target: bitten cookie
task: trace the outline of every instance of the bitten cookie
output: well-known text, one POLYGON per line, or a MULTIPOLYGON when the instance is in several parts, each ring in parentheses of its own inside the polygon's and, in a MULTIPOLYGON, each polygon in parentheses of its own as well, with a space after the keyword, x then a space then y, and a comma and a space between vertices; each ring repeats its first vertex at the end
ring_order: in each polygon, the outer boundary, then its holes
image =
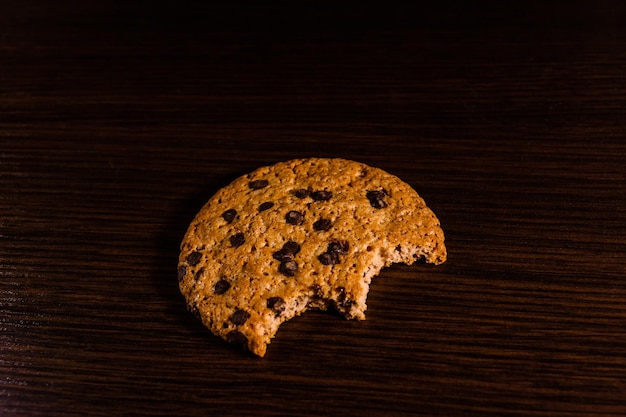
POLYGON ((409 185, 383 170, 350 160, 309 158, 289 161, 261 168, 237 179, 214 195, 200 211, 192 222, 182 242, 178 268, 179 285, 189 308, 215 335, 246 348, 258 356, 264 356, 268 345, 282 323, 309 309, 335 309, 349 319, 364 319, 370 280, 385 266, 395 263, 411 264, 417 261, 439 264, 446 260, 444 235, 437 218, 424 201, 409 185))

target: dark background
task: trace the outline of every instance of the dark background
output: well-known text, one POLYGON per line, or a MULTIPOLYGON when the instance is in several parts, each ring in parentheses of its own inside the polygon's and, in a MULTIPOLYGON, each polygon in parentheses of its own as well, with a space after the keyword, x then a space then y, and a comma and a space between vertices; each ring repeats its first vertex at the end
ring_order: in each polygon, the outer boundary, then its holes
POLYGON ((626 3, 617 1, 531 2, 450 2, 418 5, 318 5, 314 3, 247 6, 182 1, 169 3, 4 1, 0 15, 0 412, 3 416, 130 415, 332 415, 336 416, 477 415, 625 415, 626 409, 626 3), (410 183, 438 215, 446 235, 449 259, 443 266, 391 266, 372 282, 367 322, 346 321, 333 314, 311 312, 283 324, 264 359, 251 357, 215 338, 187 312, 176 279, 178 245, 192 217, 216 190, 257 166, 307 156, 349 158, 382 168, 410 183))

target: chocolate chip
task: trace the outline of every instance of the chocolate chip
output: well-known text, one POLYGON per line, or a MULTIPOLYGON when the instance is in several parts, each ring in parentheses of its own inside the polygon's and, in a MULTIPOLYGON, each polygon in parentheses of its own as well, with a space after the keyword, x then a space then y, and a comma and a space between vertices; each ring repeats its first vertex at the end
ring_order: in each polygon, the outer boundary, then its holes
POLYGON ((377 209, 381 209, 387 207, 387 203, 383 200, 378 200, 371 202, 372 206, 377 209))
POLYGON ((243 233, 238 233, 234 235, 233 235, 229 238, 230 242, 233 247, 238 247, 244 244, 245 242, 245 237, 243 233))
POLYGON ((204 267, 202 267, 195 273, 194 278, 195 281, 199 281, 197 280, 203 275, 205 270, 204 267))
POLYGON ((230 224, 235 218, 237 214, 237 211, 234 209, 228 209, 230 210, 226 210, 222 215, 222 216, 226 222, 230 224))
POLYGON ((326 231, 330 229, 332 225, 332 224, 331 220, 327 219, 321 219, 313 223, 313 228, 317 231, 326 231))
POLYGON ((345 298, 345 287, 341 286, 339 286, 334 289, 338 294, 338 299, 340 299, 340 300, 345 298))
POLYGON ((279 261, 283 262, 288 260, 292 260, 294 255, 291 251, 283 249, 281 249, 273 253, 273 258, 279 261))
POLYGON ((311 193, 311 197, 312 197, 314 201, 328 201, 332 196, 332 192, 324 190, 319 190, 321 191, 315 191, 311 193))
POLYGON ((326 252, 318 256, 318 260, 324 265, 334 265, 340 263, 339 255, 347 252, 349 248, 349 243, 346 241, 333 241, 329 243, 329 244, 326 252))
POLYGON ((196 251, 191 253, 186 257, 186 259, 187 263, 192 266, 193 266, 197 265, 200 261, 202 257, 202 253, 200 252, 196 251))
POLYGON ((337 301, 336 305, 340 307, 342 307, 349 310, 350 308, 354 303, 354 301, 349 298, 347 293, 346 292, 344 287, 337 287, 334 291, 338 292, 337 297, 337 301))
POLYGON ((371 190, 366 192, 366 196, 370 203, 373 208, 380 209, 387 207, 387 203, 383 200, 387 194, 385 190, 371 190))
POLYGON ((237 330, 231 330, 226 336, 226 341, 244 348, 247 348, 248 344, 248 340, 246 336, 244 334, 237 330))
POLYGON ((300 250, 300 246, 297 242, 293 241, 289 240, 291 241, 287 241, 283 246, 283 249, 287 250, 294 254, 294 255, 298 253, 300 250))
POLYGON ((244 310, 240 309, 236 309, 229 319, 234 325, 241 325, 245 323, 250 317, 250 314, 244 310))
POLYGON ((294 194, 297 198, 302 199, 307 197, 310 195, 310 191, 307 189, 299 189, 295 191, 294 190, 294 194))
POLYGON ((259 211, 259 212, 267 210, 273 207, 274 205, 274 203, 272 202, 265 202, 261 204, 258 209, 259 211))
POLYGON ((286 214, 285 218, 286 222, 293 225, 301 225, 304 221, 304 215, 301 213, 297 211, 290 211, 286 214))
POLYGON ((287 241, 281 249, 273 253, 273 258, 278 260, 282 262, 290 260, 293 260, 293 258, 300 250, 300 246, 297 242, 291 241, 287 241))
POLYGON ((275 315, 278 316, 282 314, 285 310, 286 308, 286 304, 283 298, 279 297, 272 297, 267 300, 267 307, 274 311, 275 315))
POLYGON ((223 294, 230 289, 231 285, 227 280, 223 279, 222 279, 216 283, 214 287, 214 293, 218 295, 222 295, 223 294))
POLYGON ((322 289, 320 285, 318 284, 313 284, 310 288, 313 293, 314 297, 316 297, 321 298, 323 295, 322 289))
POLYGON ((296 262, 292 260, 286 260, 281 262, 279 266, 279 272, 287 276, 294 276, 298 270, 298 266, 296 262))
POLYGON ((324 265, 334 265, 339 263, 339 257, 337 253, 331 253, 328 252, 321 254, 318 258, 320 262, 324 265))
POLYGON ((255 180, 248 183, 250 189, 256 190, 264 188, 269 184, 268 180, 255 180))
POLYGON ((186 274, 186 266, 179 266, 178 269, 178 281, 181 282, 184 278, 186 274))
POLYGON ((329 243, 327 251, 329 253, 334 253, 339 254, 346 253, 349 249, 349 243, 346 241, 334 241, 329 243))

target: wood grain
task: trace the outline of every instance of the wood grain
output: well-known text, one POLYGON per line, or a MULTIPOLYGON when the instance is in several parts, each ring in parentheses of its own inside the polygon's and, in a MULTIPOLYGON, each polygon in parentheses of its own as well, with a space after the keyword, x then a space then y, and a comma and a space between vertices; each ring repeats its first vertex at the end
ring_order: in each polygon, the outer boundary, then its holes
POLYGON ((61 2, 55 5, 31 1, 4 5, 0 23, 0 412, 3 416, 142 415, 335 415, 514 415, 557 416, 626 414, 626 14, 623 3, 615 1, 463 5, 455 1, 427 7, 221 6, 186 3, 144 7, 121 2, 61 2), (350 323, 332 314, 309 312, 283 325, 263 360, 245 355, 211 335, 186 310, 176 282, 177 247, 190 220, 212 193, 238 176, 264 164, 305 156, 347 157, 380 167, 411 183, 443 222, 450 260, 440 267, 397 265, 384 270, 371 287, 367 321, 350 323))

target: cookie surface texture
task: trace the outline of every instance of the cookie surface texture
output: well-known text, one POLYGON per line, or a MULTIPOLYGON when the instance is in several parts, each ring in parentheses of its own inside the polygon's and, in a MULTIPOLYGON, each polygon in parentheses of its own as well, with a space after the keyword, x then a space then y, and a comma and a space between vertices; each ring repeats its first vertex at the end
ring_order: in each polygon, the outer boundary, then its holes
POLYGON ((412 264, 417 261, 439 264, 446 260, 444 235, 437 218, 424 201, 409 185, 387 172, 358 162, 341 159, 308 158, 289 161, 258 169, 237 179, 210 198, 191 223, 182 242, 178 268, 179 285, 188 307, 215 334, 260 356, 264 356, 268 345, 282 323, 309 309, 335 309, 349 319, 364 319, 370 280, 384 267, 394 263, 412 264))

